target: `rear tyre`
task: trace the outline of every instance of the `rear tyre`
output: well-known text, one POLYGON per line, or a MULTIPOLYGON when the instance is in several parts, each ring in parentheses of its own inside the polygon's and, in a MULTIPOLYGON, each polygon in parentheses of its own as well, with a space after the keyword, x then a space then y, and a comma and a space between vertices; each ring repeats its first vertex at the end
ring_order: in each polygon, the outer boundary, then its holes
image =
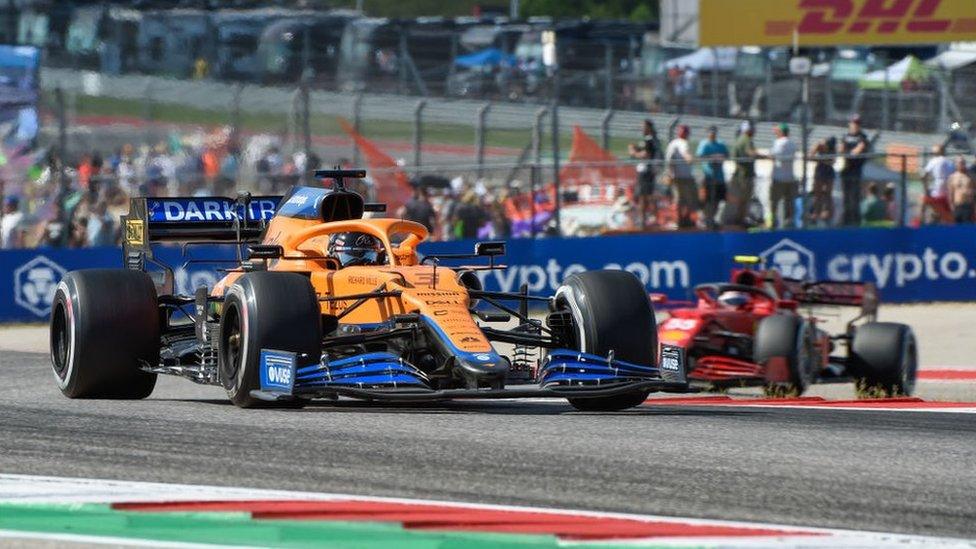
POLYGON ((226 291, 221 320, 219 354, 220 377, 230 399, 236 406, 244 408, 267 407, 300 407, 306 402, 302 399, 274 402, 262 401, 251 396, 250 391, 260 389, 260 355, 263 348, 297 353, 300 360, 317 362, 321 354, 321 314, 316 295, 309 279, 297 273, 269 272, 252 272, 242 276, 226 291))
POLYGON ((802 395, 813 381, 816 365, 812 342, 813 335, 809 324, 797 316, 780 314, 767 317, 760 321, 754 338, 753 355, 756 363, 764 365, 767 369, 786 366, 786 380, 768 381, 764 387, 765 395, 771 397, 786 397, 802 395), (782 360, 778 366, 773 360, 782 360))
MULTIPOLYGON (((643 284, 631 273, 615 270, 585 272, 569 276, 556 293, 557 305, 568 308, 572 314, 575 330, 571 337, 577 350, 606 357, 612 350, 616 359, 638 364, 649 365, 656 364, 657 348, 657 332, 654 312, 643 284)), ((615 411, 637 406, 648 397, 649 389, 605 397, 568 399, 573 408, 583 411, 615 411)))
POLYGON ((155 286, 147 274, 139 271, 120 269, 77 270, 68 273, 58 285, 52 305, 50 328, 50 343, 52 366, 60 391, 70 398, 138 399, 149 397, 154 387, 158 376, 141 370, 141 366, 156 366, 159 361, 160 337, 160 317, 155 286))
POLYGON ((857 327, 852 343, 850 361, 851 372, 855 378, 856 389, 859 397, 890 397, 912 395, 916 381, 918 356, 916 339, 911 328, 905 324, 874 322, 857 327))

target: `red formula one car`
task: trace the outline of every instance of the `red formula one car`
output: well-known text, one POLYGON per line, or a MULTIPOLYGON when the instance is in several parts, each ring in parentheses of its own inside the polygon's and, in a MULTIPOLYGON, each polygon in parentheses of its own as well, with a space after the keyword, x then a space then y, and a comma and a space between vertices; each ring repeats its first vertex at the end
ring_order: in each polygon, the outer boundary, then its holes
POLYGON ((758 256, 736 256, 735 261, 743 266, 733 270, 730 282, 698 285, 694 290, 696 300, 691 302, 668 302, 664 296, 651 295, 658 309, 669 310, 671 316, 658 325, 659 343, 683 347, 688 378, 692 383, 717 388, 736 386, 763 386, 769 396, 800 395, 813 383, 855 382, 860 396, 891 396, 911 394, 915 384, 917 365, 917 345, 912 329, 907 325, 876 321, 879 300, 874 284, 830 281, 809 282, 783 278, 778 271, 764 269, 758 256), (843 333, 832 335, 823 329, 825 307, 858 308, 858 313, 847 324, 843 333))

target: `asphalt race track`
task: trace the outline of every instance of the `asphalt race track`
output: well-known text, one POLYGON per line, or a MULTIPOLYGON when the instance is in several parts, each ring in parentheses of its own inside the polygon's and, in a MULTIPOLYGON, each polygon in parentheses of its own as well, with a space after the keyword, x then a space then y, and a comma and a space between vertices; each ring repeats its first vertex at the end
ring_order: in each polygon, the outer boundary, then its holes
POLYGON ((145 401, 71 401, 59 395, 45 354, 2 351, 0 371, 0 472, 323 491, 492 503, 536 505, 858 529, 973 538, 976 531, 976 414, 838 410, 649 406, 614 414, 585 414, 557 402, 472 402, 423 407, 375 407, 356 403, 324 404, 296 411, 246 411, 230 406, 217 388, 197 386, 183 379, 161 378, 153 397, 145 401))

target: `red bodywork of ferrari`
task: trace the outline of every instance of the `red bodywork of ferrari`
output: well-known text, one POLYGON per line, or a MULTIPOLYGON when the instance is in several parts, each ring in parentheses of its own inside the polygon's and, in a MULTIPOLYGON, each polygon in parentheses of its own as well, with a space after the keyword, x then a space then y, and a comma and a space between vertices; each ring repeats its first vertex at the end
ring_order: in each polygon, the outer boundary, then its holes
MULTIPOLYGON (((873 315, 877 307, 877 296, 872 284, 825 282, 807 282, 785 279, 775 270, 762 271, 747 268, 733 270, 730 283, 699 284, 695 289, 695 301, 670 303, 664 296, 651 295, 657 309, 668 311, 669 317, 658 324, 659 343, 677 346, 685 350, 689 380, 716 385, 758 385, 787 382, 790 377, 788 366, 782 357, 773 357, 759 364, 753 360, 753 338, 761 320, 775 314, 800 315, 800 305, 857 306, 862 308, 862 318, 873 315)), ((816 362, 813 366, 818 378, 831 361, 832 340, 829 334, 817 328, 819 320, 810 313, 803 319, 813 328, 809 344, 816 362)))

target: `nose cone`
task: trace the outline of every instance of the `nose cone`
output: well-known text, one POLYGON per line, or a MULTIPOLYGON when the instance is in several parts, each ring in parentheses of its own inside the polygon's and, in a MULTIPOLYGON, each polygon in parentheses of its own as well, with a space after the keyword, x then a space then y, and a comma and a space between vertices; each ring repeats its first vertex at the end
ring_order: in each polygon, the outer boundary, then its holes
POLYGON ((466 353, 460 352, 455 355, 457 368, 462 372, 469 387, 476 388, 488 384, 494 387, 501 388, 509 369, 509 362, 494 351, 480 353, 466 353))

